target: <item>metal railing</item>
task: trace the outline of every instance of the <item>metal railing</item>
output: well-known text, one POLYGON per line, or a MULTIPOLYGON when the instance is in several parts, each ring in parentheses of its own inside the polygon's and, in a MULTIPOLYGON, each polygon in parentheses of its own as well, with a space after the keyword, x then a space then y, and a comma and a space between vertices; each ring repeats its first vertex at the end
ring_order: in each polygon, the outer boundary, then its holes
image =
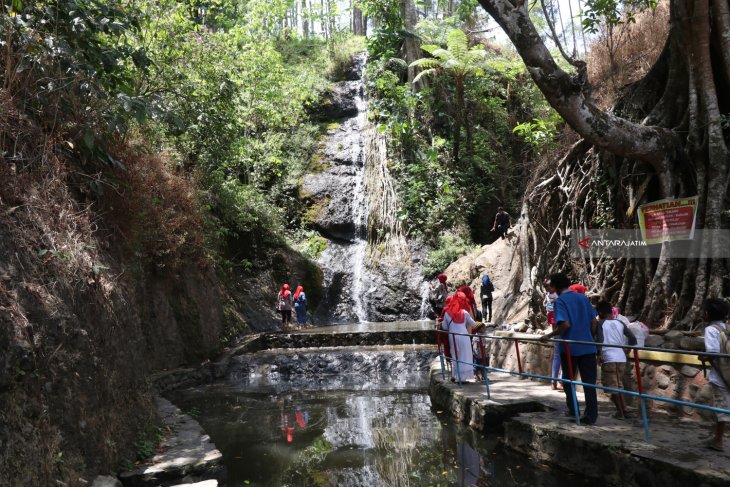
MULTIPOLYGON (((651 441, 646 404, 646 400, 653 400, 718 413, 730 414, 730 410, 645 393, 643 386, 638 354, 640 350, 714 358, 730 357, 729 354, 625 345, 609 345, 588 341, 553 339, 543 341, 538 338, 521 338, 491 335, 480 335, 465 333, 454 333, 446 330, 436 329, 438 351, 440 359, 442 379, 445 381, 446 362, 460 364, 468 364, 483 371, 487 397, 491 399, 488 372, 497 372, 536 379, 570 384, 574 414, 576 423, 581 424, 577 397, 576 386, 592 388, 639 398, 646 443, 651 441), (573 364, 570 348, 571 344, 576 345, 591 345, 596 347, 629 349, 634 350, 633 361, 636 375, 638 392, 624 389, 611 388, 606 386, 579 381, 574 379, 573 364), (561 343, 565 344, 565 352, 568 364, 568 378, 548 376, 524 372, 519 347, 519 342, 546 344, 561 343), (504 340, 514 342, 518 368, 517 372, 487 365, 485 340, 504 340), (450 343, 449 336, 464 336, 469 337, 471 350, 471 338, 478 338, 482 364, 475 363, 474 357, 468 362, 458 359, 458 347, 449 347, 453 356, 447 357, 444 352, 444 342, 450 343)), ((461 372, 457 365, 457 381, 461 383, 461 372)))

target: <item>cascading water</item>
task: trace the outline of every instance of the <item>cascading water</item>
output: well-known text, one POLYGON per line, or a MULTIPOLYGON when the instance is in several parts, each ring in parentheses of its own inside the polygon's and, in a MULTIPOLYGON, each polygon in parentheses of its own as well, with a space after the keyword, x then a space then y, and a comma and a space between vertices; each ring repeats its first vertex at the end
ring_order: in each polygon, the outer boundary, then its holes
POLYGON ((419 319, 425 316, 423 281, 420 274, 422 250, 414 249, 407 238, 398 215, 399 206, 395 182, 388 168, 387 140, 368 119, 368 104, 363 76, 366 54, 355 55, 347 80, 336 83, 328 98, 325 120, 329 122, 322 149, 317 156, 316 172, 310 172, 303 178, 302 191, 314 228, 327 239, 327 245, 317 261, 323 272, 323 295, 314 313, 314 322, 322 324, 419 319))
POLYGON ((365 148, 364 134, 367 123, 368 105, 364 90, 363 71, 366 60, 365 53, 355 56, 351 79, 335 84, 333 102, 337 107, 333 110, 339 119, 327 133, 321 157, 323 164, 328 167, 323 173, 307 175, 303 187, 306 193, 313 195, 322 207, 315 223, 316 228, 330 241, 318 261, 324 272, 324 297, 315 318, 320 322, 368 322, 367 290, 366 283, 368 279, 366 262, 368 203, 364 182, 365 148))

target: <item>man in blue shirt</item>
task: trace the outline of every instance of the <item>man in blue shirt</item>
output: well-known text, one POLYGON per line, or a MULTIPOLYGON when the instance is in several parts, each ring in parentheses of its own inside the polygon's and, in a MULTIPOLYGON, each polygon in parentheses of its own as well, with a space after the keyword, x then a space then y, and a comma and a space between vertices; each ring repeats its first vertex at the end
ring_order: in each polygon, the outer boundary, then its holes
MULTIPOLYGON (((567 276, 562 273, 557 273, 550 276, 549 281, 559 295, 554 306, 555 318, 557 326, 555 330, 541 337, 542 342, 558 335, 560 339, 593 342, 592 328, 596 315, 595 310, 586 296, 568 289, 571 283, 567 276)), ((570 344, 572 368, 580 372, 581 381, 588 384, 595 384, 597 377, 597 347, 592 344, 570 344)), ((598 409, 596 389, 591 387, 584 387, 585 407, 584 415, 580 418, 581 424, 591 425, 596 422, 598 415, 598 409)), ((571 379, 565 343, 560 343, 560 349, 563 379, 571 379)), ((573 405, 571 384, 563 382, 568 412, 573 416, 576 412, 573 405)))

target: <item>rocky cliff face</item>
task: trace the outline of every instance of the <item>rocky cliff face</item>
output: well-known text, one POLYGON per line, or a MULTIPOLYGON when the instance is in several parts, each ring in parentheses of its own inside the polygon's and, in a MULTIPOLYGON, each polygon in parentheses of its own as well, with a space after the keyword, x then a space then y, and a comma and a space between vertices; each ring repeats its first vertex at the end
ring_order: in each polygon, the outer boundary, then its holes
MULTIPOLYGON (((134 442, 156 423, 146 375, 151 371, 185 364, 196 365, 219 352, 224 337, 233 330, 245 330, 246 325, 237 313, 227 313, 228 293, 220 281, 212 262, 192 245, 182 245, 173 252, 150 254, 146 251, 173 236, 191 237, 196 230, 185 222, 179 235, 155 226, 151 234, 134 233, 129 226, 117 233, 122 220, 112 218, 112 212, 121 210, 116 202, 100 211, 101 199, 93 199, 93 205, 79 192, 67 165, 52 156, 41 165, 28 164, 21 169, 0 164, 0 405, 0 485, 12 487, 39 485, 82 485, 84 473, 113 472, 123 460, 135 461, 134 442)), ((179 189, 177 176, 168 174, 155 190, 179 189)), ((167 199, 159 205, 169 221, 177 216, 167 199)))
POLYGON ((366 60, 363 53, 355 57, 347 80, 337 83, 323 102, 318 114, 330 126, 313 170, 303 178, 301 193, 302 199, 308 207, 308 215, 312 227, 328 240, 327 247, 318 262, 324 272, 324 287, 322 299, 314 315, 317 323, 368 321, 387 321, 421 318, 422 280, 420 274, 421 253, 406 242, 404 251, 395 259, 383 258, 377 248, 380 242, 373 239, 373 207, 377 205, 380 195, 367 178, 371 165, 379 163, 371 155, 376 130, 367 120, 368 106, 364 91, 363 68, 366 60))

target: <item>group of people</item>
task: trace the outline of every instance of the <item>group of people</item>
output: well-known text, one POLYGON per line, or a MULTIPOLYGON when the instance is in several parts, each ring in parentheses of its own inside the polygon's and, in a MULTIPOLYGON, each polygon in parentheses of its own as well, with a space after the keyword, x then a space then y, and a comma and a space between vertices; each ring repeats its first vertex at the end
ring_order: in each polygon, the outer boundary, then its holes
MULTIPOLYGON (((541 342, 555 338, 587 343, 570 343, 571 370, 586 384, 596 384, 600 366, 602 387, 623 391, 627 358, 625 346, 642 346, 649 333, 648 327, 640 321, 623 316, 618 309, 605 300, 591 301, 586 294, 587 288, 580 284, 573 284, 565 273, 555 273, 545 280, 547 321, 553 329, 540 337, 541 342)), ((475 382, 483 372, 482 365, 489 365, 489 353, 486 344, 486 325, 479 322, 474 295, 469 286, 462 286, 449 296, 447 276, 441 273, 438 277, 437 298, 443 298, 443 306, 433 305, 438 318, 437 327, 449 338, 441 340, 444 354, 451 364, 451 380, 455 382, 475 382)), ((555 341, 551 376, 553 389, 563 389, 566 399, 565 415, 572 416, 578 414, 582 425, 594 425, 598 418, 598 404, 596 387, 584 387, 585 405, 582 414, 574 409, 570 372, 566 343, 555 341)), ((721 299, 707 299, 703 306, 707 325, 704 337, 706 353, 725 353, 725 344, 730 338, 730 329, 726 322, 730 309, 728 303, 721 299)), ((715 407, 730 410, 730 366, 720 365, 719 359, 699 356, 710 363, 709 381, 712 387, 715 407)), ((713 435, 706 444, 710 448, 722 451, 725 426, 730 420, 730 414, 717 414, 717 421, 713 435)), ((491 320, 491 304, 494 288, 488 276, 482 278, 482 310, 485 320, 491 320)), ((606 390, 615 408, 615 419, 630 418, 622 393, 606 390)))
POLYGON ((453 381, 462 383, 475 381, 481 378, 484 370, 478 366, 488 364, 489 359, 486 344, 486 326, 482 321, 491 321, 494 286, 487 275, 482 276, 481 290, 482 311, 478 309, 474 293, 469 285, 459 286, 454 293, 449 296, 448 281, 446 274, 438 274, 438 284, 431 289, 433 293, 432 306, 437 318, 437 327, 442 330, 448 332, 448 337, 443 343, 444 353, 449 360, 453 359, 451 370, 453 381))
MULTIPOLYGON (((625 389, 624 379, 627 359, 624 346, 643 346, 649 328, 637 320, 632 321, 620 314, 619 310, 606 301, 600 301, 594 307, 587 296, 585 286, 572 284, 566 274, 558 273, 550 276, 545 283, 547 292, 546 303, 548 322, 552 327, 552 331, 542 336, 540 340, 545 341, 555 338, 589 343, 571 343, 570 348, 572 370, 578 372, 584 384, 597 384, 597 368, 601 366, 601 383, 603 387, 621 390, 625 389)), ((703 303, 704 319, 709 323, 705 330, 705 352, 716 353, 724 352, 723 343, 727 341, 730 330, 726 322, 730 309, 728 303, 722 299, 710 298, 703 303)), ((723 375, 730 375, 730 371, 724 371, 715 357, 699 356, 703 360, 711 363, 709 379, 713 392, 714 406, 723 409, 730 409, 730 387, 723 375)), ((552 377, 558 379, 558 371, 562 369, 563 388, 566 399, 566 415, 575 415, 569 372, 568 357, 565 343, 555 341, 555 357, 553 364, 552 377)), ((598 420, 597 388, 584 387, 585 406, 580 423, 589 426, 598 420)), ((723 439, 726 422, 730 422, 730 414, 718 413, 713 435, 707 442, 705 446, 723 452, 723 439)), ((607 391, 616 409, 614 417, 618 419, 630 418, 622 393, 607 391)))
MULTIPOLYGON (((478 310, 475 296, 470 286, 465 284, 457 288, 456 292, 460 292, 464 294, 468 302, 469 307, 468 310, 476 321, 483 321, 490 322, 492 318, 492 312, 493 294, 495 290, 494 285, 487 274, 482 277, 480 290, 482 309, 478 310)), ((436 317, 440 320, 441 318, 449 296, 448 281, 447 275, 442 273, 437 276, 438 282, 436 285, 431 287, 431 296, 430 298, 432 309, 436 317)))
POLYGON ((307 300, 303 286, 299 285, 293 294, 288 284, 283 284, 276 298, 276 309, 280 312, 282 321, 282 330, 288 329, 292 323, 292 311, 295 312, 297 324, 301 326, 307 323, 307 300))

